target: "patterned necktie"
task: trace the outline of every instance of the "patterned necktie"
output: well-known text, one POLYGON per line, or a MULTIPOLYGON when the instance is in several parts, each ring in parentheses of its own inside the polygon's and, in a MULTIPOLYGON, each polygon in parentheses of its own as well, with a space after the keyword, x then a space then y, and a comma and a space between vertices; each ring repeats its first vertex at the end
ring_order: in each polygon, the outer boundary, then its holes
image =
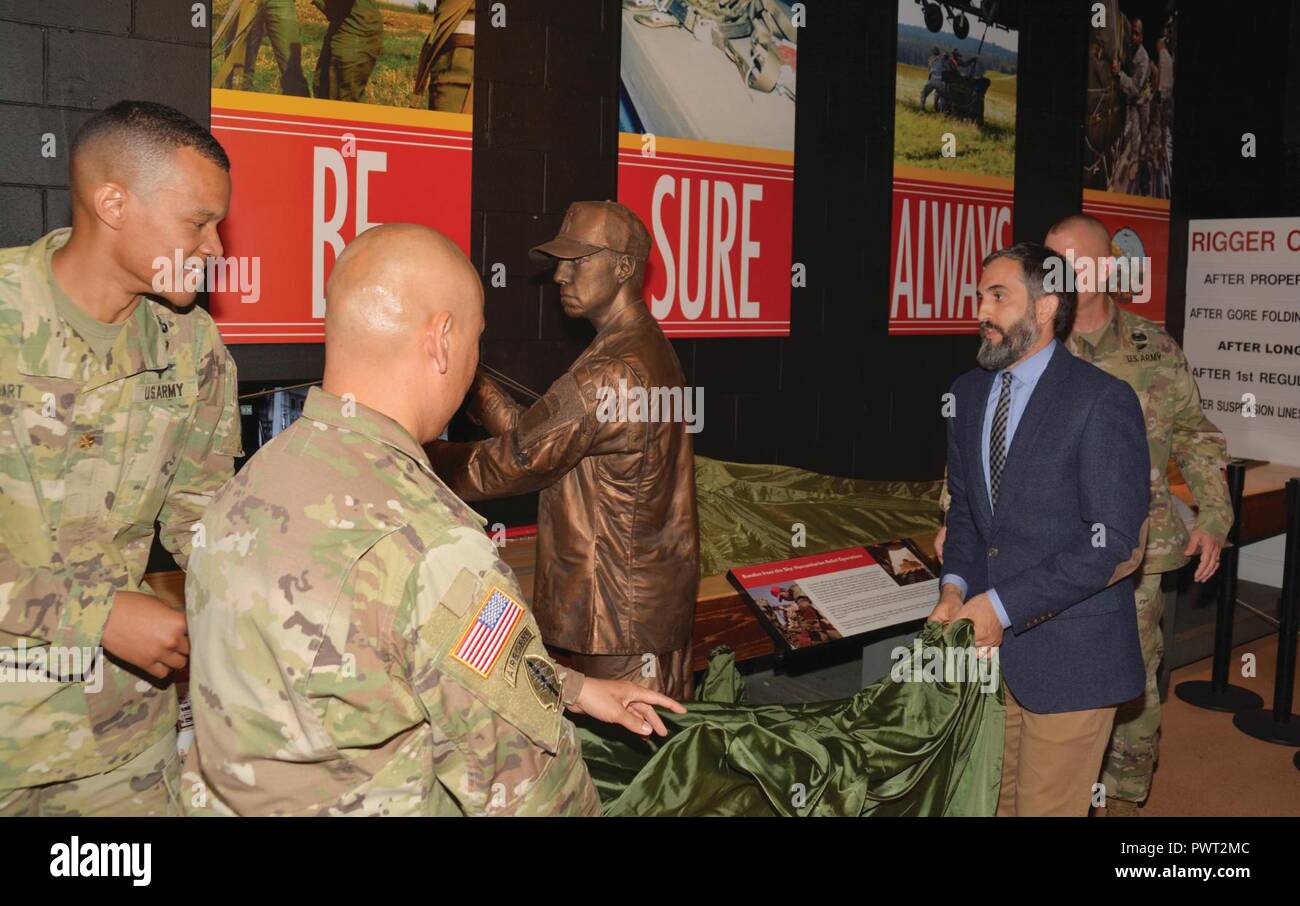
POLYGON ((1005 370, 1002 374, 1002 384, 991 430, 989 458, 990 468, 990 490, 992 505, 996 508, 1000 485, 1005 465, 1007 453, 1007 432, 1011 395, 1012 373, 1005 370))

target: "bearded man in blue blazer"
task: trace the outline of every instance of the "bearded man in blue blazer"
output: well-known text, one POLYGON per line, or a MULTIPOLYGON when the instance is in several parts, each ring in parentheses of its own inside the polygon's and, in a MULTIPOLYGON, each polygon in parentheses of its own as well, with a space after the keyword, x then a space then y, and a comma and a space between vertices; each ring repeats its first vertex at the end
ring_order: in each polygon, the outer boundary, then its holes
POLYGON ((986 259, 978 290, 981 343, 976 367, 951 385, 953 408, 948 424, 948 480, 951 497, 940 599, 931 620, 971 619, 978 647, 998 650, 1008 708, 998 815, 1087 815, 1117 705, 1140 694, 1145 682, 1132 583, 1119 581, 1138 567, 1145 546, 1150 464, 1142 409, 1130 386, 1072 355, 1058 340, 1070 332, 1075 302, 1065 262, 1042 244, 1025 242, 993 253, 986 259))

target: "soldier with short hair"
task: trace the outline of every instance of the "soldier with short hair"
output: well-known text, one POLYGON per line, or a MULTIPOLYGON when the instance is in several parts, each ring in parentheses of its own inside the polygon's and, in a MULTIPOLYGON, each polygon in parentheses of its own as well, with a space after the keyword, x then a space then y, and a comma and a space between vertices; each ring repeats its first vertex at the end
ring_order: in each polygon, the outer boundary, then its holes
POLYGON ((194 650, 192 677, 195 743, 187 758, 184 792, 191 813, 261 815, 594 815, 601 807, 564 708, 621 724, 636 734, 667 733, 652 705, 683 711, 672 699, 628 683, 596 679, 555 667, 513 574, 483 530, 484 521, 450 491, 434 472, 420 444, 439 436, 474 378, 483 323, 482 284, 456 244, 427 227, 392 223, 364 232, 338 258, 327 287, 326 360, 323 386, 311 390, 300 419, 256 453, 209 507, 203 521, 206 544, 191 560, 186 593, 194 650))
POLYGON ((166 678, 186 663, 189 650, 184 616, 155 597, 143 577, 158 522, 160 541, 184 567, 191 550, 192 529, 214 492, 229 478, 241 449, 234 365, 209 314, 192 305, 205 260, 223 253, 217 230, 230 202, 229 160, 212 134, 177 110, 152 102, 121 101, 87 121, 71 147, 73 227, 54 231, 29 246, 0 250, 0 652, 25 681, 0 683, 0 815, 160 815, 177 813, 176 694, 166 678), (88 653, 93 666, 74 674, 39 668, 69 649, 88 653), (158 264, 185 260, 185 273, 160 273, 158 264))

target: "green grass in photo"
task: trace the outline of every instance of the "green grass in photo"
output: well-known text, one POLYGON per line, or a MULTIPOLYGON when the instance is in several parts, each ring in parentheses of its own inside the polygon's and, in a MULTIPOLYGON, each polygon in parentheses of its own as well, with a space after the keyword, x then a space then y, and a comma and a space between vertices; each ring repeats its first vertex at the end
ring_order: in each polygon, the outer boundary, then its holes
MULTIPOLYGON (((379 3, 384 15, 383 49, 367 84, 366 102, 388 106, 425 108, 428 97, 416 98, 413 89, 420 50, 432 24, 432 15, 419 13, 415 8, 392 3, 379 3)), ((309 0, 296 0, 302 46, 302 68, 309 85, 314 83, 315 70, 327 25, 326 19, 309 0)), ((269 40, 264 39, 259 51, 253 85, 254 92, 280 94, 279 74, 269 40)), ((220 23, 234 0, 215 0, 213 13, 214 23, 220 23)), ((215 55, 211 61, 211 78, 215 79, 222 60, 222 55, 215 55)))
POLYGON ((894 160, 896 164, 979 174, 1010 179, 1014 176, 1016 76, 990 70, 986 75, 991 83, 985 97, 985 122, 982 127, 969 120, 933 111, 934 95, 929 96, 924 112, 919 105, 920 93, 927 79, 925 67, 899 64, 897 68, 895 117, 894 160), (942 157, 942 135, 950 131, 956 139, 956 157, 942 157))

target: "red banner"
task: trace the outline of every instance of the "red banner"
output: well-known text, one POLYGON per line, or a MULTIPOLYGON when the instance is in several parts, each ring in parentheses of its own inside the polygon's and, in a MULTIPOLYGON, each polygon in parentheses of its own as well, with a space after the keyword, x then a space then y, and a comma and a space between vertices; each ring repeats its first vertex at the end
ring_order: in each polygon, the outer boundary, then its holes
POLYGON ((977 287, 984 257, 1012 243, 1013 190, 1006 181, 963 174, 940 174, 936 170, 895 166, 893 193, 891 259, 893 264, 889 324, 890 335, 977 333, 977 287))
POLYGON ((659 138, 653 154, 643 152, 641 135, 623 134, 619 159, 619 200, 642 217, 652 235, 652 250, 646 273, 645 300, 667 336, 786 336, 790 323, 793 187, 793 161, 789 153, 659 138))
POLYGON ((228 286, 210 293, 212 313, 227 343, 320 342, 323 338, 324 288, 333 264, 347 243, 370 226, 393 222, 421 223, 440 230, 468 252, 470 235, 471 119, 469 115, 214 89, 211 129, 230 155, 234 188, 230 212, 221 229, 225 259, 257 264, 243 271, 261 275, 256 286, 228 286))

